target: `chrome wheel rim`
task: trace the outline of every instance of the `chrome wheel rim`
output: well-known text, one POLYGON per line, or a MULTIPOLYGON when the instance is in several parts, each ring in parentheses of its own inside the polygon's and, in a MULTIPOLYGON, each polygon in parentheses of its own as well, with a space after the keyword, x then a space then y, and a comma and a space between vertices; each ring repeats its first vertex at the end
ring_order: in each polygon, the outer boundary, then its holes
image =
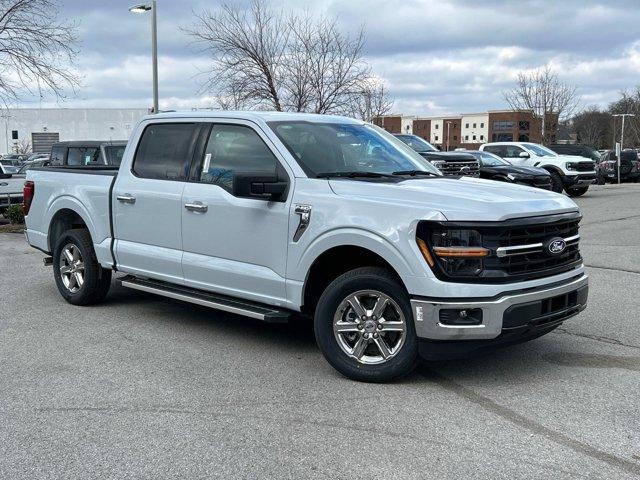
POLYGON ((72 293, 78 292, 82 287, 84 283, 84 264, 80 250, 75 244, 68 244, 63 247, 60 256, 60 273, 63 284, 68 291, 72 293))
POLYGON ((362 290, 349 295, 340 304, 334 316, 333 323, 334 336, 343 352, 360 363, 372 365, 386 363, 398 354, 404 344, 406 336, 406 319, 399 305, 389 296, 381 292, 373 290, 362 290))

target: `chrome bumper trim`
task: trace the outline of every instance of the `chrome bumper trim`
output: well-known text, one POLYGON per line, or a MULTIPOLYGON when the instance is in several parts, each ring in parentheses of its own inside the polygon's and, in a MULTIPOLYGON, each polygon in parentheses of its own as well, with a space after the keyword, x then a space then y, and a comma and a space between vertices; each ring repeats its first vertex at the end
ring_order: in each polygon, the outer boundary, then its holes
POLYGON ((412 299, 411 303, 417 337, 432 340, 475 340, 495 338, 501 334, 504 312, 511 306, 561 295, 578 289, 588 284, 588 276, 584 274, 578 278, 562 285, 514 294, 506 294, 496 300, 463 302, 449 301, 412 299), (483 317, 482 325, 462 325, 458 326, 441 324, 439 321, 441 309, 482 309, 483 317))

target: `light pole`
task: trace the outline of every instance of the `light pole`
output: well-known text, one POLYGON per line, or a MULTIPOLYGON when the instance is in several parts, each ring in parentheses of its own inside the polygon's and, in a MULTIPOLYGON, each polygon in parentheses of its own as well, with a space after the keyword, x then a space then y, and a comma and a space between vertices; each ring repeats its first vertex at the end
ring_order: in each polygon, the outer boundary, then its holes
POLYGON ((446 147, 446 151, 449 151, 450 135, 450 127, 451 121, 447 121, 447 130, 446 147))
POLYGON ((620 175, 621 157, 623 149, 624 136, 625 120, 626 117, 635 117, 635 114, 625 113, 623 114, 613 114, 612 117, 622 117, 621 134, 620 151, 617 157, 617 183, 620 184, 620 175))
POLYGON ((158 103, 158 84, 157 35, 157 5, 156 0, 151 0, 151 4, 141 4, 135 5, 129 8, 129 11, 133 13, 145 13, 151 11, 151 24, 152 46, 152 58, 153 80, 153 113, 158 113, 159 109, 158 103))

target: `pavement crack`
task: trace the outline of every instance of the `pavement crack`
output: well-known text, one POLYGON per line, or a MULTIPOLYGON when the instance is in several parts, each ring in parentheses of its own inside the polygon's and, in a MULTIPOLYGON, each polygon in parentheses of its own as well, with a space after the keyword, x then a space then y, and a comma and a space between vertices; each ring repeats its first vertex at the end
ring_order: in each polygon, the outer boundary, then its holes
POLYGON ((584 264, 586 267, 605 270, 621 272, 634 274, 639 275, 640 275, 640 271, 627 269, 614 268, 610 267, 601 266, 588 264, 584 264))
POLYGON ((596 222, 591 222, 583 223, 579 226, 583 227, 591 225, 599 225, 605 223, 620 221, 627 220, 635 218, 640 218, 640 215, 631 215, 631 216, 616 218, 603 220, 596 222))
POLYGON ((570 449, 577 453, 585 455, 636 476, 640 476, 640 463, 630 461, 599 449, 588 444, 575 439, 565 434, 547 427, 505 406, 499 404, 492 399, 481 394, 474 390, 456 382, 432 370, 423 369, 421 373, 427 378, 433 381, 446 390, 451 392, 493 414, 498 416, 512 424, 527 430, 532 433, 542 436, 559 445, 570 449))
POLYGON ((564 328, 559 327, 552 333, 568 335, 577 337, 589 339, 600 342, 605 343, 637 349, 640 349, 640 346, 636 345, 628 344, 616 339, 608 337, 596 335, 586 334, 581 333, 573 332, 564 328))

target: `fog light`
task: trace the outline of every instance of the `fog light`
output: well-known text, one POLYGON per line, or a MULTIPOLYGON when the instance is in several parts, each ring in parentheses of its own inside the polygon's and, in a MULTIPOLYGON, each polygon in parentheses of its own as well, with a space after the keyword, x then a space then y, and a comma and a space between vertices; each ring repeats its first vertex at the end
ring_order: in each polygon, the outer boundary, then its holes
POLYGON ((441 309, 439 313, 439 323, 446 325, 478 325, 482 324, 482 309, 476 308, 472 309, 441 309))

